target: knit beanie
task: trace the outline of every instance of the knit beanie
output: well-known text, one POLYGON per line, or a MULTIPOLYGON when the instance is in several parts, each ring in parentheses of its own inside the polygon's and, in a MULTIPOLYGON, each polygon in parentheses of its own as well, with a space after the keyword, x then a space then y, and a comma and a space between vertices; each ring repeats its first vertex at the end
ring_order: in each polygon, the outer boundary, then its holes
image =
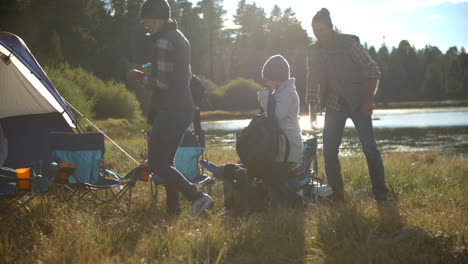
POLYGON ((333 25, 331 20, 330 13, 326 8, 322 8, 321 10, 316 13, 312 20, 312 24, 315 23, 319 23, 330 26, 330 28, 333 28, 333 25))
POLYGON ((290 79, 290 68, 289 64, 283 56, 279 55, 274 55, 267 60, 263 66, 262 71, 262 78, 265 80, 269 80, 274 81, 283 82, 290 79))
POLYGON ((140 12, 140 17, 143 19, 169 19, 171 16, 171 9, 167 1, 165 0, 147 0, 142 6, 140 12))

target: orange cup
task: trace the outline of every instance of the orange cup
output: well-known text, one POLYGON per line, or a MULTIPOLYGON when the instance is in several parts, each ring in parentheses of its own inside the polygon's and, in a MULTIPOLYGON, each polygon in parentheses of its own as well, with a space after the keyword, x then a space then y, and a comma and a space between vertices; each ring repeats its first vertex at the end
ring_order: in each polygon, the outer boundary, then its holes
POLYGON ((30 168, 18 168, 20 169, 16 169, 17 178, 19 179, 18 182, 18 187, 19 191, 30 191, 30 180, 20 180, 22 179, 26 179, 30 177, 30 168))
MULTIPOLYGON (((65 172, 61 171, 60 171, 57 176, 57 177, 56 181, 61 184, 67 184, 68 182, 69 174, 65 172)), ((59 164, 59 166, 60 168, 71 167, 73 166, 73 164, 68 162, 61 161, 59 164)))
POLYGON ((61 161, 59 164, 60 169, 61 168, 66 167, 71 167, 74 165, 72 163, 68 163, 68 162, 61 161))
MULTIPOLYGON (((141 181, 145 181, 145 182, 149 181, 149 172, 146 170, 142 170, 140 171, 141 177, 141 181)), ((142 165, 147 165, 147 163, 148 162, 144 161, 143 160, 142 165)))

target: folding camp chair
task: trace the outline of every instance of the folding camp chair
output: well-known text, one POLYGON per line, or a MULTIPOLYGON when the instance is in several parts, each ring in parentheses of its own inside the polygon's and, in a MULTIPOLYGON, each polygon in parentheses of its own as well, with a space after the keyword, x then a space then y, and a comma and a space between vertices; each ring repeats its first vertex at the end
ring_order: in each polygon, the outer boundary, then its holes
POLYGON ((203 159, 204 149, 204 132, 202 129, 198 138, 192 131, 186 131, 180 144, 175 156, 175 165, 176 169, 180 171, 184 176, 187 180, 194 184, 201 184, 205 185, 213 180, 202 172, 204 172, 203 167, 199 166, 199 161, 203 159))
POLYGON ((112 203, 119 200, 128 192, 128 205, 130 205, 132 192, 130 185, 131 181, 125 180, 115 173, 104 168, 103 163, 103 158, 105 150, 104 137, 101 133, 80 134, 60 133, 51 133, 49 136, 49 142, 56 168, 56 175, 55 182, 63 186, 68 192, 67 200, 76 197, 79 202, 90 201, 97 205, 108 203, 112 203))
POLYGON ((311 138, 304 141, 303 152, 303 157, 304 171, 299 175, 298 179, 294 184, 298 191, 297 193, 301 196, 306 204, 315 201, 320 197, 329 197, 332 193, 331 187, 325 184, 323 177, 319 177, 318 171, 317 148, 318 147, 317 138, 311 138))
MULTIPOLYGON (((205 140, 205 135, 203 130, 200 130, 198 137, 192 132, 187 130, 185 133, 174 158, 174 166, 191 184, 199 184, 201 185, 200 189, 205 189, 205 191, 209 193, 209 189, 214 181, 214 179, 204 174, 203 167, 198 164, 203 159, 205 140)), ((157 198, 157 185, 164 185, 164 179, 156 174, 150 174, 150 191, 154 202, 157 198)), ((135 173, 133 179, 140 180, 140 174, 139 170, 147 170, 147 166, 141 166, 136 168, 137 172, 135 173)))
POLYGON ((40 168, 37 169, 38 173, 37 174, 35 168, 28 168, 30 172, 29 176, 24 178, 18 178, 16 170, 4 167, 0 167, 0 220, 10 216, 21 219, 20 213, 24 210, 29 211, 28 204, 33 200, 38 197, 42 199, 42 195, 47 189, 47 179, 39 174, 40 168))

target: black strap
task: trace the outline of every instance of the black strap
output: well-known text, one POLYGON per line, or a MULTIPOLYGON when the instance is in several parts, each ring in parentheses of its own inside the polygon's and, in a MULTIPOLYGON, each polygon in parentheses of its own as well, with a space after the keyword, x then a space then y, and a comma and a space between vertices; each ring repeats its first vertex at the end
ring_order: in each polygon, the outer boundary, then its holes
POLYGON ((288 159, 290 151, 290 147, 289 140, 284 132, 280 129, 280 133, 285 139, 285 149, 286 147, 285 151, 284 162, 286 163, 288 159))
MULTIPOLYGON (((283 136, 285 140, 285 151, 284 162, 287 162, 289 155, 290 151, 290 147, 289 140, 286 135, 279 126, 277 122, 275 109, 276 111, 276 102, 274 94, 270 90, 269 92, 268 98, 267 113, 267 118, 275 122, 276 128, 277 128, 279 132, 279 136, 283 136)), ((279 146, 278 144, 276 151, 277 153, 279 150, 279 146)))
POLYGON ((273 91, 269 91, 268 97, 267 112, 266 110, 267 115, 267 118, 272 119, 276 119, 276 115, 275 111, 276 107, 276 102, 274 94, 271 92, 273 91))

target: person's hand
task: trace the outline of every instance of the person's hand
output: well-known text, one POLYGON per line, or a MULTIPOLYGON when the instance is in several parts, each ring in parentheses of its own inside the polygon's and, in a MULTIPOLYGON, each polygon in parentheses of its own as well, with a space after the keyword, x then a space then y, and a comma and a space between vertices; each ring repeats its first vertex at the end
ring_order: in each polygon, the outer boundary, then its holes
POLYGON ((317 123, 317 117, 315 113, 311 113, 309 114, 310 120, 310 124, 312 129, 315 130, 320 130, 320 128, 317 123))
POLYGON ((361 115, 366 118, 371 116, 373 112, 373 103, 371 102, 365 102, 361 107, 361 115))
POLYGON ((127 72, 127 76, 126 76, 128 80, 132 80, 137 81, 143 80, 142 79, 144 75, 144 72, 136 69, 132 69, 127 72))

